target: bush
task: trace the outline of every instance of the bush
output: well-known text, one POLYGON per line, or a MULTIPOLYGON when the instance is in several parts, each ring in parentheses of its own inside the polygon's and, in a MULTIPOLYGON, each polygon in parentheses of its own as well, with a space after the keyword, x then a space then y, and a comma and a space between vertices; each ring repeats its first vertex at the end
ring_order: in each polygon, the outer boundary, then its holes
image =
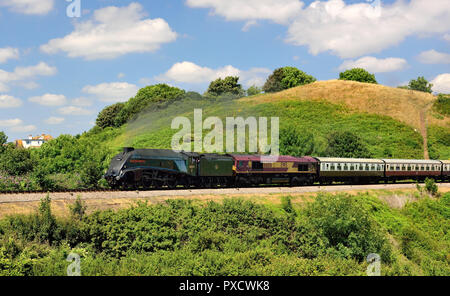
POLYGON ((279 68, 274 71, 268 78, 266 82, 263 87, 263 89, 266 93, 277 92, 294 87, 303 85, 311 83, 316 81, 316 78, 294 67, 282 67, 284 68, 279 68))
POLYGON ((418 77, 415 81, 414 79, 409 82, 408 88, 411 90, 421 91, 423 92, 432 93, 432 88, 433 84, 431 84, 422 76, 423 77, 418 77))
POLYGON ((96 121, 96 125, 101 128, 111 127, 115 127, 116 118, 125 105, 124 103, 116 103, 105 108, 99 113, 97 118, 96 121))
POLYGON ((13 146, 9 145, 6 149, 0 156, 0 171, 3 171, 13 176, 19 176, 24 175, 32 171, 34 167, 35 163, 32 159, 30 151, 29 149, 16 148, 13 146))
POLYGON ((82 201, 80 196, 77 196, 77 197, 73 205, 69 205, 69 208, 72 218, 76 220, 80 220, 81 221, 85 215, 87 207, 86 203, 83 200, 82 201))
POLYGON ((283 155, 301 156, 308 155, 313 155, 316 151, 315 147, 315 143, 313 134, 304 130, 300 132, 299 130, 292 126, 288 126, 280 130, 280 153, 283 155))
POLYGON ((371 74, 364 69, 360 68, 353 68, 353 69, 345 71, 340 73, 339 78, 341 80, 345 80, 356 81, 366 83, 372 83, 377 84, 377 82, 374 74, 371 74))
POLYGON ((433 196, 439 195, 438 194, 438 188, 437 184, 436 184, 434 179, 430 178, 426 178, 425 181, 425 188, 427 192, 433 196))
POLYGON ((328 146, 325 152, 327 156, 332 157, 355 158, 370 158, 371 155, 367 147, 363 142, 360 137, 352 133, 347 131, 348 132, 335 132, 331 134, 328 138, 328 146))
POLYGON ((129 100, 116 116, 115 126, 121 126, 151 105, 160 103, 165 102, 169 102, 181 97, 185 94, 184 90, 164 84, 158 84, 156 85, 150 86, 140 89, 135 97, 130 99, 129 100))
POLYGON ((227 94, 230 94, 234 96, 242 96, 244 95, 244 91, 242 87, 238 82, 239 81, 239 77, 228 76, 223 79, 219 78, 211 82, 205 94, 206 95, 215 97, 227 94))
POLYGON ((333 195, 320 194, 313 203, 310 203, 306 209, 306 214, 312 226, 321 230, 328 241, 329 245, 333 247, 331 254, 344 258, 354 258, 363 262, 369 253, 378 253, 383 259, 386 262, 391 260, 391 250, 387 240, 384 235, 382 229, 373 218, 371 218, 367 210, 357 198, 345 194, 333 195))
POLYGON ((439 93, 438 97, 433 106, 436 111, 444 115, 449 116, 450 116, 450 95, 440 94, 439 93))
POLYGON ((249 88, 248 87, 247 94, 248 96, 252 96, 260 94, 262 92, 262 88, 261 88, 257 86, 254 85, 249 88))
POLYGON ((97 163, 90 161, 84 164, 81 169, 80 174, 82 185, 83 187, 88 189, 97 187, 98 182, 99 182, 102 177, 102 172, 101 168, 98 163, 97 163))

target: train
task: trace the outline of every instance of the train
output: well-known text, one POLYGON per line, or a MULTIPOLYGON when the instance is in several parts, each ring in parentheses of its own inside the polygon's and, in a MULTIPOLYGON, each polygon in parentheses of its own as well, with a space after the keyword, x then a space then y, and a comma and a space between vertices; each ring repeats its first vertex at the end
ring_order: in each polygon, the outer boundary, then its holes
POLYGON ((426 178, 432 178, 439 182, 450 181, 450 160, 369 159, 317 157, 307 156, 298 157, 294 156, 278 156, 274 159, 263 155, 223 154, 201 153, 168 150, 162 149, 135 149, 129 146, 113 157, 104 177, 112 188, 132 188, 155 189, 184 187, 192 188, 239 187, 262 185, 277 185, 300 186, 318 184, 331 184, 335 182, 362 184, 408 180, 422 181, 426 178))

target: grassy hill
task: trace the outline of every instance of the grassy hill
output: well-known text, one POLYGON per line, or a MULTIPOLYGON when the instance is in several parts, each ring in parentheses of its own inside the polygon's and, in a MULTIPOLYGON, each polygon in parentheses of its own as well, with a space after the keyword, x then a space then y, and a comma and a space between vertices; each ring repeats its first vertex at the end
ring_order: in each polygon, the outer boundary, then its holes
POLYGON ((432 94, 371 84, 348 81, 333 80, 317 82, 277 93, 260 95, 233 100, 227 99, 187 99, 174 102, 163 108, 151 108, 140 113, 135 120, 118 129, 108 128, 100 132, 90 133, 90 136, 98 137, 105 141, 113 154, 125 146, 133 146, 137 148, 170 148, 171 139, 177 130, 171 130, 171 121, 177 116, 184 116, 190 118, 192 123, 194 108, 203 108, 203 119, 210 116, 218 116, 224 121, 225 117, 250 116, 280 117, 280 132, 287 128, 294 128, 298 134, 309 134, 313 136, 314 148, 311 154, 318 155, 325 155, 328 134, 335 131, 349 131, 359 136, 367 146, 373 157, 406 158, 422 158, 430 152, 430 157, 446 159, 450 158, 450 120, 448 116, 437 116, 431 107, 436 99, 432 94))

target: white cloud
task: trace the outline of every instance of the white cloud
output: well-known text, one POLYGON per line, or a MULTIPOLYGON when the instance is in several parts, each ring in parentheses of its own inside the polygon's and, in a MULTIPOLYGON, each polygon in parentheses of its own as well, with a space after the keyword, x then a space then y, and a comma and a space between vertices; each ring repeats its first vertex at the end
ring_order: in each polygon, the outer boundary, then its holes
POLYGON ((52 55, 60 51, 66 52, 69 57, 81 57, 87 60, 104 59, 110 59, 131 53, 136 53, 153 52, 159 49, 162 44, 176 41, 177 35, 170 27, 166 21, 160 18, 154 19, 144 19, 145 14, 141 4, 137 3, 132 3, 128 6, 124 7, 118 7, 112 6, 100 9, 95 11, 92 19, 80 23, 76 23, 74 31, 65 37, 51 40, 46 44, 41 46, 41 50, 52 55))
POLYGON ((21 119, 15 118, 17 119, 0 120, 0 127, 12 127, 17 126, 23 124, 23 121, 21 119))
POLYGON ((12 11, 24 14, 31 15, 45 15, 53 9, 54 5, 54 0, 0 0, 0 6, 9 7, 12 11))
POLYGON ((450 41, 450 34, 445 34, 443 38, 445 39, 443 40, 450 41))
POLYGON ((404 69, 408 65, 407 61, 401 58, 391 58, 379 59, 370 56, 366 56, 354 61, 355 60, 348 60, 343 62, 339 68, 341 71, 350 69, 355 68, 362 68, 370 72, 377 73, 398 71, 404 69))
POLYGON ((0 109, 7 108, 14 108, 19 107, 22 105, 22 101, 19 99, 12 96, 6 95, 0 95, 0 109))
POLYGON ((36 126, 32 125, 26 125, 24 126, 15 126, 11 128, 11 131, 18 133, 26 133, 31 132, 35 130, 36 130, 36 126))
POLYGON ((433 84, 432 90, 437 93, 441 93, 450 94, 450 73, 444 73, 439 75, 434 79, 430 82, 433 84))
POLYGON ((93 113, 93 111, 91 110, 84 109, 80 107, 72 106, 66 106, 61 108, 57 111, 61 114, 66 115, 77 115, 81 116, 94 114, 93 113))
POLYGON ((261 79, 265 79, 266 77, 271 71, 265 68, 252 68, 246 72, 229 65, 215 69, 200 66, 191 62, 183 61, 185 62, 176 63, 165 73, 154 78, 158 81, 167 82, 196 83, 203 83, 210 82, 218 78, 224 78, 227 76, 240 76, 240 81, 247 85, 249 81, 253 84, 261 85, 261 79))
POLYGON ((234 21, 251 20, 247 22, 244 29, 248 29, 249 26, 256 24, 256 20, 270 20, 277 23, 285 24, 300 12, 303 5, 302 1, 296 0, 215 0, 187 0, 186 4, 191 7, 196 8, 211 8, 211 14, 224 16, 226 20, 234 21))
POLYGON ((12 59, 18 59, 19 57, 19 50, 15 48, 8 47, 6 48, 0 48, 0 63, 5 63, 7 60, 12 59))
POLYGON ((9 91, 9 83, 14 82, 18 82, 26 80, 24 85, 30 87, 36 87, 37 85, 29 80, 39 76, 49 76, 54 75, 57 71, 56 67, 52 67, 47 64, 43 62, 41 62, 35 66, 23 67, 16 67, 13 72, 8 72, 0 69, 0 91, 9 91))
POLYGON ((450 28, 450 7, 447 0, 435 0, 431 1, 421 0, 402 1, 398 0, 391 5, 375 6, 369 3, 346 4, 343 0, 331 0, 327 1, 315 1, 299 13, 295 21, 289 26, 287 42, 301 46, 308 46, 310 53, 315 54, 328 51, 343 58, 352 58, 372 53, 376 53, 398 44, 410 35, 423 36, 446 33, 450 28))
POLYGON ((139 89, 136 85, 123 82, 115 82, 113 83, 104 83, 93 86, 89 85, 84 87, 82 91, 86 93, 94 95, 102 101, 107 102, 126 102, 129 98, 134 97, 139 89))
POLYGON ((80 98, 73 99, 71 103, 72 105, 82 107, 92 106, 93 102, 89 99, 84 97, 80 97, 80 98))
POLYGON ((0 120, 0 127, 7 128, 11 130, 13 132, 21 133, 22 132, 30 132, 36 129, 37 128, 33 125, 23 125, 23 121, 20 119, 17 118, 15 119, 0 120))
POLYGON ((51 117, 46 120, 45 119, 45 123, 52 125, 58 125, 62 123, 66 119, 59 117, 51 117))
POLYGON ((418 58, 421 63, 428 64, 449 64, 450 62, 450 54, 446 53, 439 52, 435 50, 431 50, 423 52, 418 56, 418 58))
POLYGON ((43 94, 45 95, 31 97, 27 100, 31 102, 37 103, 44 106, 60 106, 66 104, 67 100, 65 96, 64 95, 48 94, 43 94))
POLYGON ((117 75, 118 79, 124 78, 126 75, 124 73, 120 73, 117 75))

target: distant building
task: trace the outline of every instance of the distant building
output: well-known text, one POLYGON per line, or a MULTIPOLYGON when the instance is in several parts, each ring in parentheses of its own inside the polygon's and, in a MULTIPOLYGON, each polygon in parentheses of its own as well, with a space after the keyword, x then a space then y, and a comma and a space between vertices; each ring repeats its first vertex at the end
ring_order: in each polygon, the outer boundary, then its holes
POLYGON ((24 139, 18 140, 15 141, 15 146, 19 148, 26 148, 24 149, 33 148, 40 148, 44 143, 49 141, 54 138, 49 135, 43 134, 40 136, 33 137, 32 135, 28 135, 28 139, 24 139))

